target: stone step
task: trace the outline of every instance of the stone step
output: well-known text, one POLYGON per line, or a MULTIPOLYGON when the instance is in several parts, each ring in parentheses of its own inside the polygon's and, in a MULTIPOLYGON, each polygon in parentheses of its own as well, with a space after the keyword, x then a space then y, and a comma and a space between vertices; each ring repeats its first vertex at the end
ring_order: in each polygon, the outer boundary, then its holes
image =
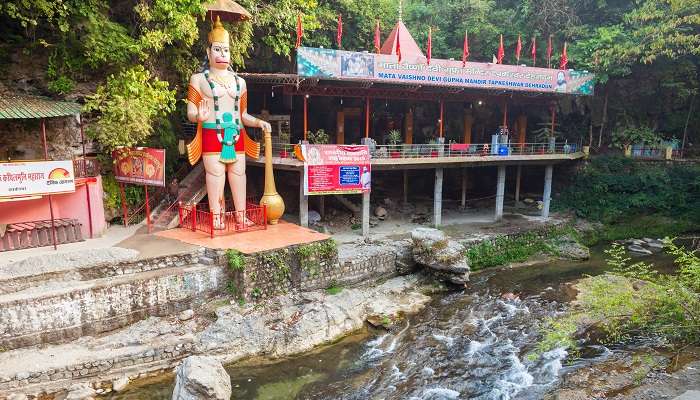
POLYGON ((226 268, 221 266, 195 264, 197 265, 164 268, 91 280, 46 283, 19 291, 0 295, 0 347, 6 350, 48 343, 64 343, 84 336, 98 334, 126 326, 149 316, 162 316, 197 306, 216 294, 227 285, 226 268))
POLYGON ((205 256, 204 249, 196 251, 150 258, 138 259, 134 257, 127 258, 101 257, 110 261, 94 262, 95 257, 100 260, 100 256, 88 257, 81 252, 62 254, 51 256, 44 256, 36 260, 26 260, 10 265, 0 266, 0 295, 7 294, 47 284, 63 281, 85 281, 103 278, 134 274, 148 271, 199 264, 202 257, 207 263, 211 258, 205 256))

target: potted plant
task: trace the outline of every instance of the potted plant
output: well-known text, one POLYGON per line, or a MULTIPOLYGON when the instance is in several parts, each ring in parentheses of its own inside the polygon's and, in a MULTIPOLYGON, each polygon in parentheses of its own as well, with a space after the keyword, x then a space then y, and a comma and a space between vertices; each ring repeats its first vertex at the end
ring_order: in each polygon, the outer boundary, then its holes
MULTIPOLYGON (((388 132, 388 141, 392 146, 396 146, 402 142, 402 136, 399 130, 393 129, 388 132)), ((401 152, 397 148, 393 148, 390 152, 391 158, 401 158, 401 152)))
POLYGON ((280 158, 288 158, 289 154, 286 147, 289 143, 290 136, 288 131, 280 131, 279 134, 279 140, 281 147, 280 152, 279 154, 280 158))
POLYGON ((328 144, 329 142, 329 135, 322 129, 320 129, 315 132, 309 131, 307 134, 308 139, 311 144, 328 144))

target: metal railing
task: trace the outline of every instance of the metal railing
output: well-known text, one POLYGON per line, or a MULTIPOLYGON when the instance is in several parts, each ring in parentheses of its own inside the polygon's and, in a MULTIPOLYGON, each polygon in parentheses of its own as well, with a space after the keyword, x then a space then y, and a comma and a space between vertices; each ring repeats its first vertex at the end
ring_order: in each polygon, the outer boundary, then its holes
MULTIPOLYGON (((578 144, 560 143, 516 143, 502 144, 495 146, 483 143, 466 144, 458 143, 448 143, 444 144, 408 144, 386 145, 370 145, 370 152, 372 159, 403 158, 455 157, 484 156, 512 156, 558 154, 569 154, 580 151, 578 144)), ((294 158, 294 144, 273 143, 273 157, 288 158, 294 158)))
POLYGON ((630 155, 632 158, 643 159, 655 159, 660 160, 669 158, 674 159, 678 159, 683 158, 683 154, 682 150, 670 146, 658 145, 630 145, 630 155), (670 154, 666 153, 670 150, 670 154))
MULTIPOLYGON (((227 211, 217 214, 211 212, 207 203, 193 204, 178 204, 179 216, 179 226, 183 228, 206 233, 212 238, 216 235, 257 230, 263 230, 267 228, 267 222, 266 207, 248 201, 246 205, 246 210, 234 211, 227 211)), ((233 205, 227 201, 230 210, 233 210, 233 205)))
POLYGON ((372 159, 401 158, 459 157, 508 156, 535 155, 556 154, 570 154, 577 151, 576 145, 562 143, 558 144, 548 143, 530 143, 502 144, 494 146, 490 144, 472 144, 449 143, 445 144, 423 144, 377 145, 371 151, 372 159))

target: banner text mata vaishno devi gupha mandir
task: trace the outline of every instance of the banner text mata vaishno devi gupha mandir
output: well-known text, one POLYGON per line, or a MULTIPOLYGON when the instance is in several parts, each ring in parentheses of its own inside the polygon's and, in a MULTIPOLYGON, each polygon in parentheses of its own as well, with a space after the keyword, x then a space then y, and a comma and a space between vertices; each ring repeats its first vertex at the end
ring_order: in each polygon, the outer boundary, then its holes
POLYGON ((449 86, 456 87, 510 90, 581 95, 593 95, 594 75, 585 71, 565 70, 475 62, 467 62, 464 66, 461 60, 432 59, 428 66, 425 57, 404 57, 400 63, 396 55, 355 52, 316 48, 300 47, 297 53, 298 76, 354 80, 374 80, 378 82, 449 86))

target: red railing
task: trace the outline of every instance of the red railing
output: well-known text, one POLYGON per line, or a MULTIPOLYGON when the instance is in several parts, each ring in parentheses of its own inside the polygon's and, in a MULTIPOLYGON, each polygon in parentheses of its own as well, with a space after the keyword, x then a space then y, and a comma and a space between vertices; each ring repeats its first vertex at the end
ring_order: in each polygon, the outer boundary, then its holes
MULTIPOLYGON (((209 207, 207 203, 194 204, 178 204, 179 222, 179 227, 195 231, 200 231, 209 234, 212 238, 217 235, 258 230, 262 230, 267 228, 266 219, 266 207, 251 202, 247 202, 246 210, 234 211, 227 211, 221 214, 215 214, 209 211, 209 207)), ((233 209, 232 204, 228 204, 227 209, 233 209)))

